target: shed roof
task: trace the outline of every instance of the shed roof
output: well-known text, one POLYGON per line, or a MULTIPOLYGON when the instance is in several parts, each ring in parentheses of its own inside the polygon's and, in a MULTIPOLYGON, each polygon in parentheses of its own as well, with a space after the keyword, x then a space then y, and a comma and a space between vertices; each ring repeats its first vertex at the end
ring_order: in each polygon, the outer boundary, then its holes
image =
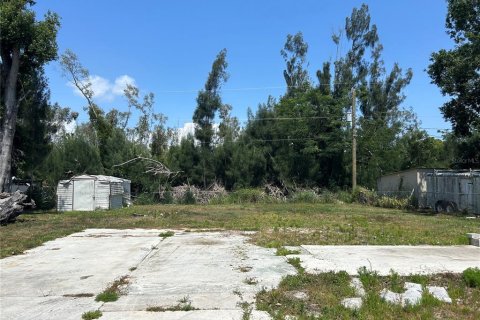
POLYGON ((117 182, 123 183, 124 182, 130 182, 130 180, 122 178, 112 176, 100 175, 90 175, 84 174, 82 175, 75 176, 73 177, 69 179, 71 180, 61 180, 60 183, 67 183, 71 181, 80 180, 96 180, 100 181, 117 182))

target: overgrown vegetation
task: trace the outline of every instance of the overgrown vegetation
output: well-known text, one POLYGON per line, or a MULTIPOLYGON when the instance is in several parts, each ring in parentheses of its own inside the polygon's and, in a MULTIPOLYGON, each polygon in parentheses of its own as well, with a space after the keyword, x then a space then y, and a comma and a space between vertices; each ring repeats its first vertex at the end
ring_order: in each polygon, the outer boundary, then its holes
POLYGON ((476 288, 480 288, 480 269, 478 268, 467 268, 463 273, 463 278, 465 282, 469 287, 476 288))
POLYGON ((280 203, 241 205, 182 205, 138 206, 110 211, 27 214, 22 215, 16 223, 0 227, 0 256, 4 257, 17 254, 21 254, 24 250, 38 246, 47 241, 89 228, 117 228, 121 229, 134 228, 183 229, 210 229, 215 228, 235 230, 255 230, 259 232, 251 236, 253 242, 262 246, 276 248, 284 246, 296 246, 304 244, 326 244, 417 245, 421 244, 444 245, 469 244, 466 233, 480 229, 480 219, 473 219, 444 215, 429 215, 405 212, 397 209, 387 209, 355 204, 323 204, 289 203, 280 203))
MULTIPOLYGON (((229 77, 227 49, 221 50, 214 59, 204 85, 198 94, 192 119, 195 124, 195 134, 179 139, 176 130, 167 127, 167 116, 155 112, 153 93, 140 94, 141 90, 133 85, 125 86, 126 109, 105 110, 95 99, 90 74, 73 51, 67 50, 60 57, 61 66, 67 78, 84 98, 87 120, 77 126, 73 133, 66 134, 64 124, 78 118, 79 114, 48 101, 48 85, 40 65, 26 70, 18 70, 23 90, 33 95, 18 105, 18 125, 13 142, 12 174, 26 179, 42 181, 43 187, 31 191, 31 196, 43 209, 52 208, 55 200, 53 189, 59 180, 83 173, 121 176, 132 180, 132 192, 137 204, 170 203, 175 201, 170 188, 184 185, 206 189, 215 182, 234 192, 213 201, 218 204, 262 203, 273 201, 257 189, 267 183, 290 190, 300 187, 305 190, 285 195, 285 200, 295 203, 319 203, 350 202, 348 193, 337 193, 351 186, 351 124, 345 117, 351 110, 352 88, 356 88, 359 119, 357 125, 358 149, 358 184, 372 188, 380 174, 413 167, 448 167, 456 155, 474 155, 476 131, 469 137, 448 136, 443 140, 431 137, 421 129, 414 113, 403 107, 404 91, 412 79, 412 72, 395 64, 389 70, 382 59, 383 46, 367 5, 353 9, 341 31, 332 35, 332 49, 338 53, 334 61, 311 61, 317 68, 316 77, 309 74, 308 43, 301 32, 287 35, 281 54, 285 62, 284 79, 288 88, 283 95, 260 102, 257 109, 248 111, 248 121, 243 127, 232 114, 233 106, 223 103, 221 89, 229 77), (127 162, 134 157, 159 161, 171 169, 170 174, 152 174, 146 161, 127 162), (215 119, 220 119, 217 131, 213 129, 215 119), (311 187, 332 191, 312 192, 311 187)), ((15 22, 18 17, 31 14, 31 3, 17 0, 2 3, 2 21, 6 22, 3 29, 13 31, 4 35, 23 34, 20 30, 10 30, 24 26, 15 22)), ((49 44, 47 62, 55 57, 57 48, 55 42, 59 19, 54 13, 45 18, 52 21, 49 34, 39 34, 49 44)), ((374 205, 393 208, 406 208, 411 204, 405 199, 379 197, 374 205)), ((433 64, 429 72, 443 89, 444 80, 436 78, 443 75, 441 61, 433 64)), ((184 204, 195 204, 199 199, 188 189, 177 202, 184 204)), ((461 19, 452 1, 449 5, 449 21, 474 19, 470 16, 461 19)), ((22 65, 36 64, 30 51, 22 56, 22 65)), ((13 42, 2 36, 2 47, 14 50, 13 42)), ((449 30, 461 33, 463 24, 447 24, 449 30)), ((479 117, 468 116, 469 121, 476 126, 479 117)), ((467 44, 454 38, 467 46, 476 39, 468 38, 467 44)), ((448 118, 463 119, 454 116, 449 113, 448 118)), ((442 58, 444 51, 433 58, 442 58)), ((2 68, 7 66, 6 61, 2 60, 2 68)), ((460 13, 469 9, 461 7, 460 13)))
POLYGON ((176 234, 172 231, 167 231, 165 232, 161 232, 159 235, 159 237, 162 237, 164 239, 168 237, 171 237, 175 235, 176 234))
POLYGON ((101 293, 96 296, 95 301, 102 302, 112 302, 118 300, 119 296, 122 294, 125 287, 128 283, 129 282, 128 277, 129 276, 124 276, 116 280, 106 289, 101 293))
POLYGON ((192 306, 190 298, 187 296, 179 300, 177 304, 173 306, 169 306, 165 307, 166 306, 151 306, 146 309, 146 311, 152 312, 156 312, 177 311, 187 311, 198 310, 198 309, 192 306))
POLYGON ((102 316, 102 312, 100 310, 97 310, 93 311, 89 311, 82 314, 82 319, 85 320, 91 320, 100 318, 102 316))
POLYGON ((351 278, 346 272, 332 272, 315 275, 300 273, 294 276, 288 276, 284 278, 278 288, 270 291, 262 291, 257 296, 257 308, 269 312, 273 319, 284 319, 288 316, 295 316, 299 319, 452 319, 477 319, 480 315, 480 288, 469 288, 462 279, 461 275, 451 274, 441 274, 428 276, 422 275, 400 276, 393 272, 388 276, 384 277, 370 271, 366 268, 362 268, 359 273, 366 292, 362 307, 358 310, 351 310, 344 308, 341 304, 342 299, 356 296, 354 290, 350 285, 351 278), (431 295, 424 291, 420 305, 403 307, 385 302, 379 295, 380 291, 385 288, 403 292, 403 288, 399 287, 406 281, 419 283, 423 285, 444 286, 453 300, 452 304, 444 303, 437 300, 431 295), (304 299, 300 299, 294 296, 298 292, 304 293, 304 299))

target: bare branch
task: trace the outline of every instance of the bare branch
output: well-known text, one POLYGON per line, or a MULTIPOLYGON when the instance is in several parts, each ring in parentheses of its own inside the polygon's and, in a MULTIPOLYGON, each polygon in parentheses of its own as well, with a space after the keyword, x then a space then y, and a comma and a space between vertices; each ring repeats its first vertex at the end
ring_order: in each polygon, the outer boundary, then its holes
POLYGON ((139 156, 135 158, 134 158, 122 163, 118 164, 112 166, 112 168, 123 166, 136 161, 148 161, 152 163, 147 167, 147 169, 144 173, 149 173, 155 175, 155 176, 159 175, 167 177, 167 178, 174 177, 183 171, 171 171, 169 168, 159 161, 149 158, 139 156))

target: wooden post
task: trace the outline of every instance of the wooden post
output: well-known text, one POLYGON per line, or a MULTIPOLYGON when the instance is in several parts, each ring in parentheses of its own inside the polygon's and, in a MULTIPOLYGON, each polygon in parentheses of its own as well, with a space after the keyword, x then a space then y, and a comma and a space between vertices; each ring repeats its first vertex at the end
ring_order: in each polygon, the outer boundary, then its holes
POLYGON ((357 183, 357 176, 356 157, 356 151, 357 147, 356 146, 356 95, 355 88, 352 88, 352 192, 356 189, 357 183))

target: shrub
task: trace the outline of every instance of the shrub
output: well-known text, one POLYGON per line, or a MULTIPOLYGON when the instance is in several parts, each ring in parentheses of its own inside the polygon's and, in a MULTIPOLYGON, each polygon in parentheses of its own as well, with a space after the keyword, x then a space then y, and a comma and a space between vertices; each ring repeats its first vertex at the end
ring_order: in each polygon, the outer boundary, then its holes
POLYGON ((155 195, 152 193, 144 192, 146 193, 142 193, 135 197, 134 201, 134 204, 139 205, 145 205, 154 204, 158 202, 155 199, 155 195))
POLYGON ((353 191, 352 198, 354 202, 357 202, 363 204, 369 205, 373 205, 375 202, 377 198, 377 194, 373 191, 362 187, 358 187, 353 191))
POLYGON ((34 186, 29 187, 26 193, 29 199, 35 201, 35 208, 41 210, 47 210, 55 208, 56 199, 56 195, 55 188, 49 187, 44 187, 36 185, 32 185, 34 186))
POLYGON ((292 194, 288 201, 294 203, 317 203, 321 202, 321 200, 319 196, 313 191, 299 191, 292 194))
POLYGON ((384 208, 401 209, 406 209, 410 207, 410 198, 399 198, 384 196, 378 197, 375 201, 374 205, 380 207, 384 208))
POLYGON ((262 190, 250 188, 251 189, 239 189, 227 195, 217 197, 212 199, 209 203, 220 204, 239 204, 254 203, 258 203, 273 202, 273 199, 269 199, 269 198, 262 190))
POLYGON ((192 190, 191 189, 187 189, 184 194, 183 196, 182 203, 185 204, 194 204, 196 203, 196 199, 194 194, 192 190))
POLYGON ((480 269, 476 267, 474 268, 469 268, 465 270, 462 274, 463 278, 465 282, 469 287, 476 288, 480 288, 480 269))

